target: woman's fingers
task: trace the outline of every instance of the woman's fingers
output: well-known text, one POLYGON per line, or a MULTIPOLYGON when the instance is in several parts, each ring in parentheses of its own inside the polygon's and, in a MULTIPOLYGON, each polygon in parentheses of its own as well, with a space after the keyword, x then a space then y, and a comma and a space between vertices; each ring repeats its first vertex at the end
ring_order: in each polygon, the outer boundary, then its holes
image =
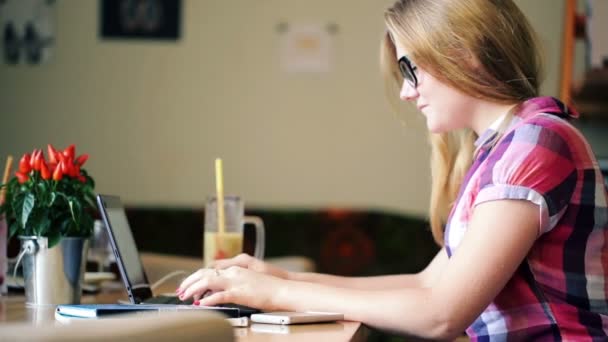
POLYGON ((200 279, 202 276, 203 269, 199 269, 190 275, 185 279, 181 282, 176 292, 179 294, 193 283, 200 279))
MULTIPOLYGON (((180 299, 184 300, 192 297, 197 304, 208 306, 229 302, 247 302, 252 300, 251 293, 251 285, 256 282, 254 278, 258 277, 267 278, 265 276, 238 266, 231 266, 225 269, 201 269, 197 271, 184 280, 180 286, 178 293, 180 299)), ((249 303, 237 303, 246 305, 249 303)))
POLYGON ((211 268, 225 269, 232 266, 239 266, 244 268, 248 268, 248 265, 251 261, 252 257, 244 253, 242 253, 232 258, 217 260, 212 262, 210 265, 211 268))
POLYGON ((238 266, 242 268, 249 269, 261 273, 272 275, 280 278, 287 279, 288 276, 287 271, 275 266, 273 266, 263 261, 244 253, 242 253, 233 258, 227 259, 217 260, 211 263, 209 267, 220 269, 227 269, 233 266, 238 266))
POLYGON ((182 282, 176 291, 181 300, 182 295, 186 289, 204 277, 206 276, 204 275, 214 274, 215 270, 214 269, 210 269, 202 268, 195 272, 189 276, 184 280, 182 282))
POLYGON ((181 300, 186 299, 191 297, 195 297, 197 299, 204 297, 207 293, 209 291, 223 290, 225 283, 220 275, 215 273, 210 274, 206 274, 205 276, 184 289, 184 291, 180 297, 181 300))
POLYGON ((235 299, 234 292, 229 290, 223 291, 215 292, 201 299, 199 305, 204 306, 214 306, 225 303, 236 303, 239 301, 235 299))
POLYGON ((237 266, 233 266, 223 270, 218 270, 218 275, 208 275, 191 286, 186 292, 186 296, 191 295, 201 296, 197 305, 210 306, 226 303, 232 303, 254 307, 262 309, 270 307, 270 298, 275 291, 272 289, 277 286, 272 281, 272 277, 265 275, 237 266))

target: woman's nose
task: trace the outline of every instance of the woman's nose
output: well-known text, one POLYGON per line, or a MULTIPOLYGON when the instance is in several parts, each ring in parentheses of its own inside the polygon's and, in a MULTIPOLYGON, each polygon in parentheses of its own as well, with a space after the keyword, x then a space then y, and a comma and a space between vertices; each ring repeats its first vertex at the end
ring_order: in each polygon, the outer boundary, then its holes
POLYGON ((404 80, 401 88, 400 95, 400 99, 404 101, 411 101, 415 99, 418 95, 417 89, 412 86, 407 80, 404 80))

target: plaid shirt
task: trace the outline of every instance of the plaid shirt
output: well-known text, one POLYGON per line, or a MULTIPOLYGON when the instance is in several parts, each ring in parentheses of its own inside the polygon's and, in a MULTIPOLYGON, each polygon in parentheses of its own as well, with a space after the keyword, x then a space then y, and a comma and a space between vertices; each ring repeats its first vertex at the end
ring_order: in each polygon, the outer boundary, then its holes
POLYGON ((490 200, 513 199, 531 201, 539 206, 540 222, 539 235, 524 261, 495 299, 468 329, 467 333, 473 341, 511 341, 515 340, 566 341, 608 340, 608 284, 606 277, 608 270, 608 227, 607 190, 595 157, 583 136, 564 119, 579 116, 556 99, 549 97, 541 97, 528 100, 519 107, 501 140, 492 147, 492 139, 496 134, 495 128, 488 129, 476 142, 479 152, 464 180, 446 227, 445 244, 449 257, 458 247, 476 205, 490 200))

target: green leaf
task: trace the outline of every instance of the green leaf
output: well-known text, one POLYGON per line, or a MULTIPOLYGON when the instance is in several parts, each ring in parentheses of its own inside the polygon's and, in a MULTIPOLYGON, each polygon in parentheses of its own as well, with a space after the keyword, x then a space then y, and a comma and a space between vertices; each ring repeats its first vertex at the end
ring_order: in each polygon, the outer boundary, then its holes
POLYGON ((80 200, 76 198, 74 198, 72 203, 73 203, 75 220, 76 222, 80 221, 80 217, 82 216, 82 206, 80 200))
POLYGON ((33 232, 37 236, 45 236, 47 230, 50 225, 49 218, 49 210, 48 210, 37 205, 35 206, 30 215, 27 225, 33 232))
POLYGON ((47 235, 48 241, 48 248, 52 248, 54 246, 60 241, 61 237, 61 236, 60 232, 56 231, 52 231, 47 235))
POLYGON ((58 205, 60 204, 58 200, 59 199, 60 199, 64 200, 66 204, 67 204, 69 200, 68 199, 66 195, 64 193, 57 191, 56 194, 56 202, 58 205))
POLYGON ((72 218, 72 219, 75 223, 76 222, 76 218, 74 212, 74 201, 71 199, 70 198, 68 202, 69 204, 70 211, 72 218))
POLYGON ((81 222, 81 233, 80 235, 84 237, 89 237, 92 235, 93 231, 94 221, 90 214, 85 213, 82 217, 81 222))
POLYGON ((21 222, 23 227, 26 227, 27 222, 35 204, 35 199, 34 194, 30 193, 28 193, 25 198, 23 204, 21 218, 21 222))
POLYGON ((68 217, 64 217, 60 222, 59 232, 64 236, 68 236, 70 227, 72 222, 68 217))
POLYGON ((46 193, 48 188, 47 182, 43 181, 42 181, 38 183, 37 186, 42 194, 46 193))
POLYGON ((55 202, 56 198, 57 198, 57 194, 55 192, 51 192, 50 194, 50 198, 49 202, 48 207, 52 207, 55 202))
POLYGON ((38 225, 38 235, 42 236, 46 236, 50 234, 52 234, 53 233, 49 231, 51 227, 51 221, 48 214, 44 214, 40 219, 40 221, 38 225))
POLYGON ((43 180, 39 171, 30 171, 28 181, 20 184, 17 178, 12 176, 6 184, 0 184, 0 188, 6 189, 6 201, 0 207, 0 214, 6 218, 10 236, 25 235, 33 235, 46 236, 57 241, 66 236, 90 236, 93 225, 93 215, 96 211, 95 193, 94 189, 95 183, 86 170, 81 169, 85 182, 81 182, 77 179, 65 176, 60 182, 43 180))
POLYGON ((15 221, 16 222, 12 222, 9 226, 9 238, 12 238, 16 234, 19 229, 19 226, 17 222, 15 221))

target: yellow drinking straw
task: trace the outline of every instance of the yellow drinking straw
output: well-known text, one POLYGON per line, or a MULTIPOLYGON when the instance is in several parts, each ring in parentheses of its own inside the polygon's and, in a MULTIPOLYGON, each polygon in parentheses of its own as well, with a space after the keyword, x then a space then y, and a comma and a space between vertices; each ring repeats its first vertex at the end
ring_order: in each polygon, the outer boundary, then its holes
POLYGON ((223 174, 222 159, 218 158, 215 161, 216 185, 217 211, 218 231, 217 238, 218 254, 223 254, 223 243, 225 228, 225 219, 224 202, 223 179, 223 174))
MULTIPOLYGON (((8 180, 12 166, 13 160, 13 156, 9 155, 6 162, 4 174, 2 180, 2 184, 7 184, 8 180)), ((2 187, 0 191, 0 205, 4 203, 6 187, 2 187)))

